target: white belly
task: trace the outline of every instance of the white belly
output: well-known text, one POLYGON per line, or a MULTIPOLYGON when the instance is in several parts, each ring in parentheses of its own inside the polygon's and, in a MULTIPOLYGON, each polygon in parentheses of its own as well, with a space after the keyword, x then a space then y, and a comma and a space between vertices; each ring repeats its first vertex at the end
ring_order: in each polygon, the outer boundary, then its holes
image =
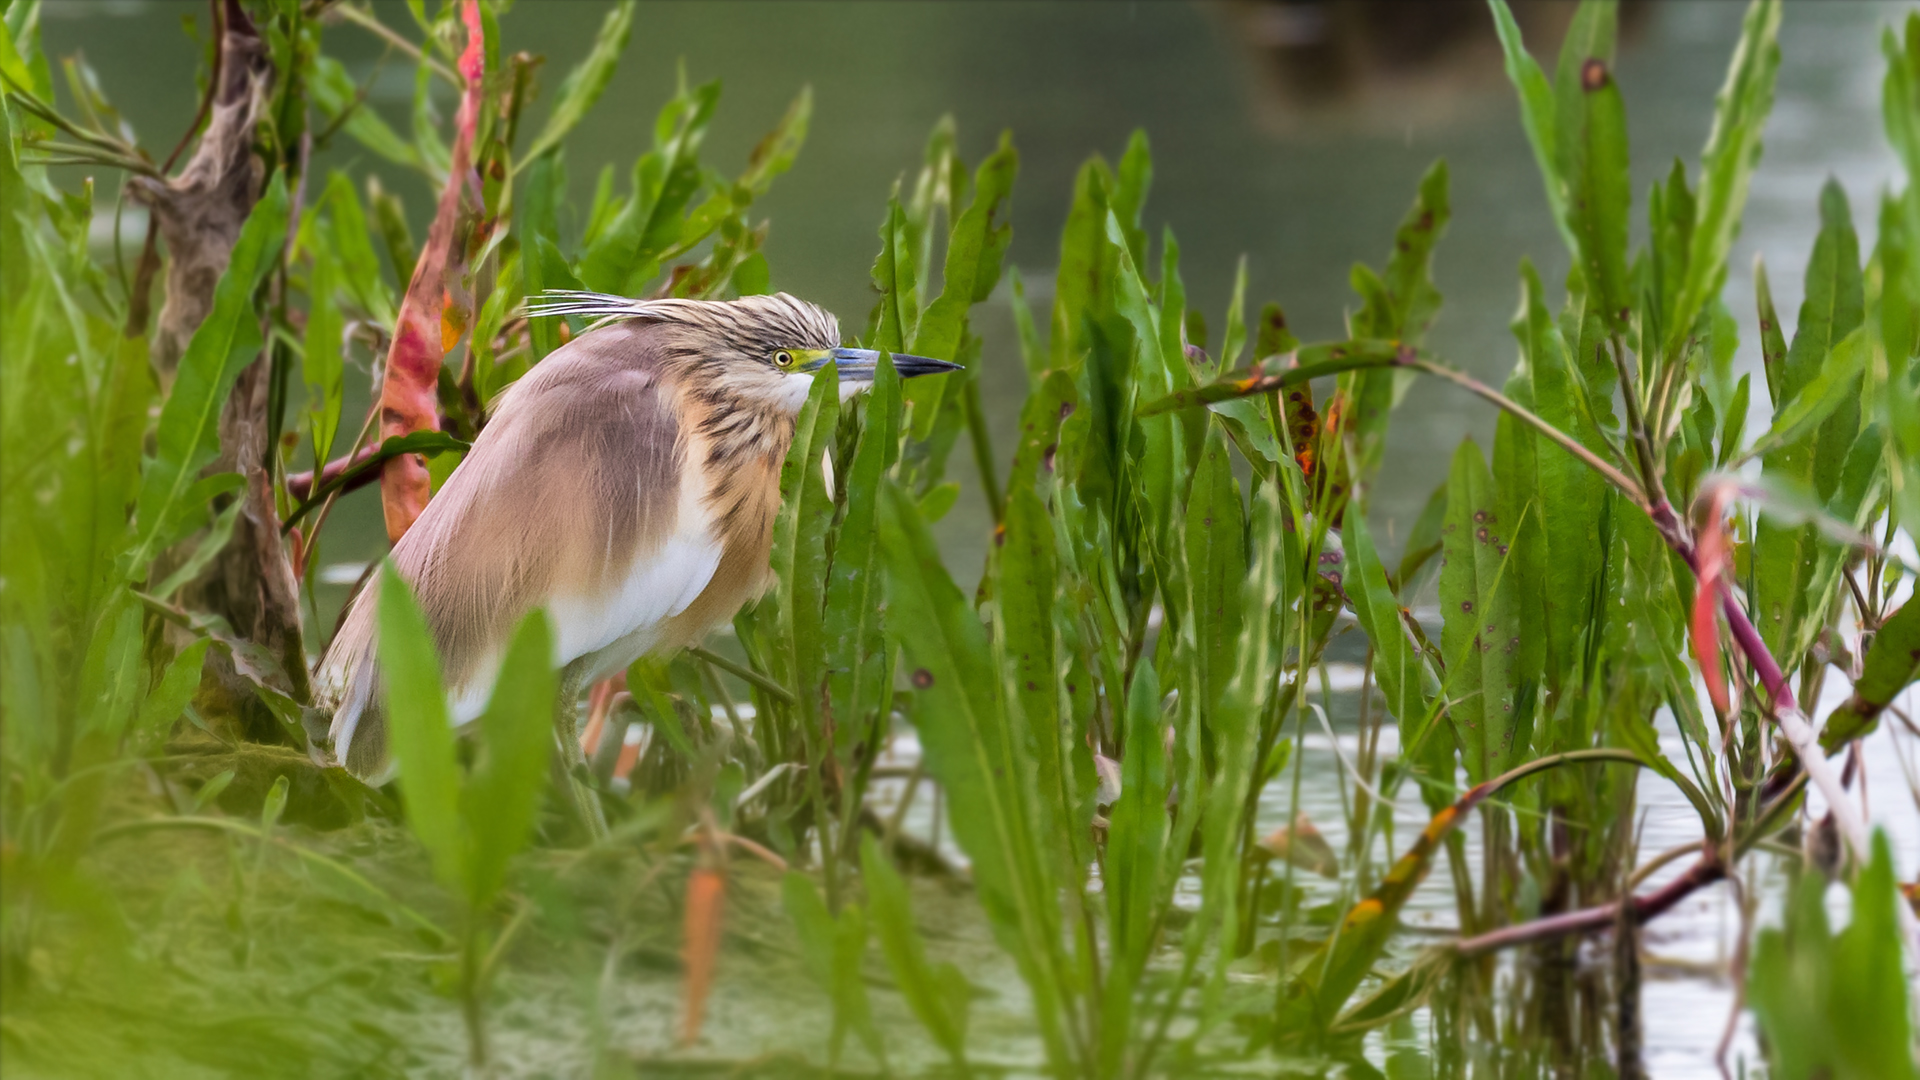
MULTIPOLYGON (((592 681, 625 667, 657 645, 663 625, 694 602, 711 581, 723 551, 703 504, 702 483, 683 483, 673 528, 656 548, 637 557, 622 578, 596 591, 564 590, 549 598, 545 605, 554 632, 556 668, 587 658, 585 677, 592 681)), ((454 722, 463 725, 483 713, 497 677, 498 656, 493 656, 477 669, 485 674, 470 680, 451 701, 454 722)))

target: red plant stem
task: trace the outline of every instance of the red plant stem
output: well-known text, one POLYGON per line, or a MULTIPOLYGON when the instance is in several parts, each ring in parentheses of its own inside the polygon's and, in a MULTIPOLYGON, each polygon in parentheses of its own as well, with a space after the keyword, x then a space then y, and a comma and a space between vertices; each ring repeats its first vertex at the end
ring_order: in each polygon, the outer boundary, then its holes
MULTIPOLYGON (((336 479, 348 470, 364 463, 376 455, 380 448, 376 445, 362 448, 351 455, 330 461, 317 474, 313 471, 290 474, 285 479, 287 491, 294 499, 303 501, 309 497, 314 489, 336 479)), ((378 473, 366 472, 349 481, 341 490, 341 494, 355 490, 380 478, 378 473)))
MULTIPOLYGON (((388 357, 380 402, 380 439, 439 428, 437 382, 443 359, 469 321, 458 280, 465 263, 468 226, 475 216, 465 205, 471 191, 478 192, 478 180, 471 175, 473 143, 478 124, 484 63, 482 29, 476 0, 465 0, 461 9, 469 37, 458 67, 466 83, 456 120, 449 173, 430 230, 401 307, 388 357)), ((423 510, 431 491, 424 456, 406 453, 386 460, 381 475, 383 513, 390 542, 397 542, 423 510)))
POLYGON ((1617 924, 1621 903, 1630 903, 1634 924, 1642 924, 1668 911, 1689 894, 1724 877, 1725 868, 1716 851, 1709 850, 1672 881, 1652 892, 1625 900, 1527 922, 1458 941, 1453 947, 1461 957, 1473 957, 1511 947, 1609 928, 1617 924))

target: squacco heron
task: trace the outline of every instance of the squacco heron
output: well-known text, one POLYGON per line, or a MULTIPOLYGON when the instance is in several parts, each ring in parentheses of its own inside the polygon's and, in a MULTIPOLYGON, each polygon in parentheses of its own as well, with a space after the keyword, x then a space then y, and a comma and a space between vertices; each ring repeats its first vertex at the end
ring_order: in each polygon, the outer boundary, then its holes
MULTIPOLYGON (((699 641, 767 587, 781 466, 816 371, 833 362, 843 400, 871 387, 879 355, 870 349, 841 348, 836 318, 821 308, 784 294, 727 301, 638 300, 588 293, 559 293, 530 304, 530 316, 580 315, 598 321, 502 393, 468 454, 391 553, 391 565, 411 586, 434 636, 456 723, 477 718, 492 692, 501 655, 521 618, 538 607, 549 612, 563 692, 556 715, 562 741, 572 739, 574 703, 582 687, 650 653, 663 654, 699 641)), ((332 710, 330 737, 335 758, 358 776, 378 777, 388 773, 387 734, 375 650, 377 581, 370 581, 353 602, 315 678, 320 707, 332 710)), ((892 361, 903 378, 955 370, 943 360, 895 354, 892 361)))

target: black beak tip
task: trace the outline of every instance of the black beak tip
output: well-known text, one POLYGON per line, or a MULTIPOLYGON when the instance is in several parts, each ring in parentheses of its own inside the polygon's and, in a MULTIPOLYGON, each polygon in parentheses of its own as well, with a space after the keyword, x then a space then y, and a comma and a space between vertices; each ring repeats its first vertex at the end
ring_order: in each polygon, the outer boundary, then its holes
POLYGON ((901 354, 895 354, 893 360, 897 371, 901 377, 906 378, 937 374, 961 370, 962 365, 938 359, 901 354))

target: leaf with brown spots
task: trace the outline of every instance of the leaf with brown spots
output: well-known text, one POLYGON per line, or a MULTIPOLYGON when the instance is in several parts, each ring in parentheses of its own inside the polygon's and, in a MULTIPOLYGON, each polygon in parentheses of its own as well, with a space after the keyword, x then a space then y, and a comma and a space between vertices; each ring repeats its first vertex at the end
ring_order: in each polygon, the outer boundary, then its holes
POLYGON ((1465 439, 1455 455, 1448 483, 1448 503, 1443 532, 1444 562, 1438 583, 1443 619, 1441 648, 1448 674, 1446 694, 1468 776, 1476 783, 1506 769, 1513 759, 1516 710, 1514 662, 1520 633, 1514 581, 1508 571, 1506 552, 1511 525, 1501 519, 1493 481, 1476 443, 1465 439))

